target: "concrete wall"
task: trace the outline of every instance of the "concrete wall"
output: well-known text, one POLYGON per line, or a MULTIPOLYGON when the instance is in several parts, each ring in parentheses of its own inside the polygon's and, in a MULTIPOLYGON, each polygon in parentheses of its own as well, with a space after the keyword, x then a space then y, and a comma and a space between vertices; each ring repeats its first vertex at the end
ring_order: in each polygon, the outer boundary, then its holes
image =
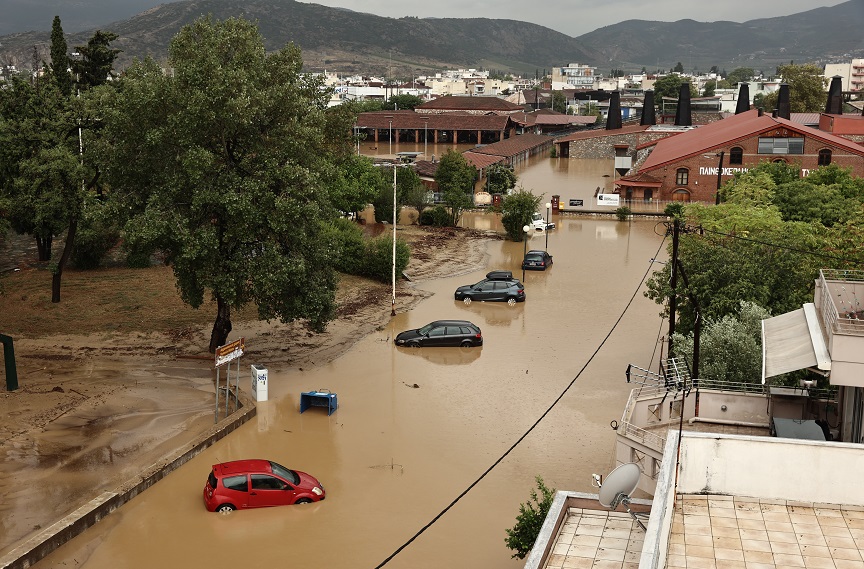
POLYGON ((864 470, 864 453, 859 445, 847 443, 830 443, 777 438, 725 435, 721 437, 704 433, 684 432, 681 442, 677 493, 717 494, 818 503, 864 506, 864 487, 861 483, 861 474, 864 470))

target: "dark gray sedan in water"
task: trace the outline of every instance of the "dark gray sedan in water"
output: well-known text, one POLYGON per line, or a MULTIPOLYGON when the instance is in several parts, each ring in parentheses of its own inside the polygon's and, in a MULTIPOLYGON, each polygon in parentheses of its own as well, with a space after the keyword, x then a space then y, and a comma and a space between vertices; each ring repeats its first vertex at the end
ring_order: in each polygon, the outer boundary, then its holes
POLYGON ((483 341, 481 329, 471 322, 463 320, 438 320, 430 323, 418 329, 410 330, 399 333, 395 339, 396 346, 415 347, 459 346, 464 347, 482 346, 483 341))

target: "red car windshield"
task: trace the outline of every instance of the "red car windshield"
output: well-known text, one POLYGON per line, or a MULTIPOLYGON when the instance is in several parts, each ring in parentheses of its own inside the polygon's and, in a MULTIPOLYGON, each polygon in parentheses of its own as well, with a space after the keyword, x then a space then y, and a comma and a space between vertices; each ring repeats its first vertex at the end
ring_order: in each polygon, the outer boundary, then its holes
POLYGON ((296 472, 285 467, 277 463, 271 461, 270 463, 273 473, 281 477, 295 485, 299 484, 300 480, 299 476, 296 472))

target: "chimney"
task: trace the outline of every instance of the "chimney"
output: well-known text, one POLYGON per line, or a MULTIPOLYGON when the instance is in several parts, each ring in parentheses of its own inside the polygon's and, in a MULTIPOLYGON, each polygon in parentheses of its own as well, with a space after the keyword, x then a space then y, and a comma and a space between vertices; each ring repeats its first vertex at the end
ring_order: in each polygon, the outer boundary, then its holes
POLYGON ((838 75, 832 78, 828 92, 825 110, 826 114, 842 115, 843 102, 842 97, 842 77, 838 75))
POLYGON ((656 114, 654 96, 654 90, 646 90, 644 95, 642 115, 640 125, 645 126, 656 125, 656 114))
POLYGON ((689 82, 683 82, 680 86, 678 102, 676 111, 675 124, 677 126, 692 126, 691 108, 690 101, 690 86, 689 82))
POLYGON ((620 97, 620 91, 613 91, 610 96, 609 103, 606 126, 606 130, 614 130, 622 128, 620 97))
POLYGON ((777 117, 790 120, 791 114, 791 108, 789 86, 788 84, 784 83, 779 85, 779 91, 777 107, 777 117))
POLYGON ((735 114, 740 114, 749 110, 750 108, 749 84, 745 82, 741 82, 739 87, 739 91, 735 114))

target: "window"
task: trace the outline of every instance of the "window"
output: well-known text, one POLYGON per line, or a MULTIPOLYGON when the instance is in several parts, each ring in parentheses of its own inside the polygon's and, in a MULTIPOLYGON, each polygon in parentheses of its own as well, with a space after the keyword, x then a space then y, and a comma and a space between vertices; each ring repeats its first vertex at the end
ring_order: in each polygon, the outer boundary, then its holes
POLYGON ((737 165, 743 164, 743 148, 739 147, 733 147, 730 151, 729 163, 737 165))
POLYGON ((442 326, 434 328, 429 332, 429 337, 442 337, 444 336, 446 331, 446 327, 442 326))
POLYGON ((803 154, 804 150, 804 138, 759 138, 758 145, 758 154, 803 154))
POLYGON ((238 491, 246 492, 248 490, 247 477, 245 474, 240 476, 235 476, 227 477, 223 479, 223 486, 227 489, 238 491))
POLYGON ((818 166, 826 166, 831 164, 832 155, 832 151, 828 149, 823 149, 818 152, 818 166))
POLYGON ((679 168, 676 172, 676 185, 687 185, 689 178, 689 170, 685 168, 679 168))
POLYGON ((280 490, 285 488, 285 483, 274 477, 262 474, 252 474, 252 489, 261 490, 265 489, 280 490))

